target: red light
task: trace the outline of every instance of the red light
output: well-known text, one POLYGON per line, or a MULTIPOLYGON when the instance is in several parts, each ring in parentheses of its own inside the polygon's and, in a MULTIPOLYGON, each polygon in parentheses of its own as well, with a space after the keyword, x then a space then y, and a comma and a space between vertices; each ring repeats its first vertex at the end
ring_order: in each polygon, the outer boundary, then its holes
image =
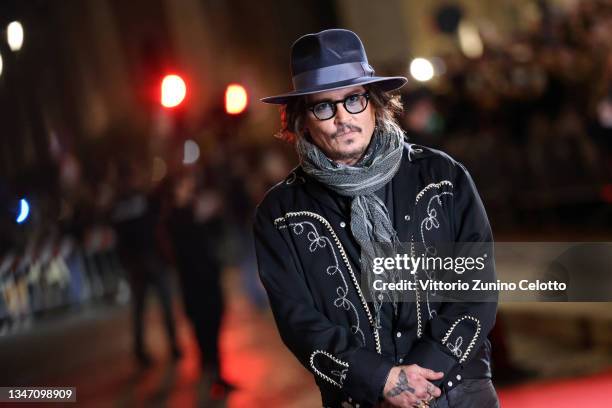
POLYGON ((602 198, 604 202, 608 203, 612 203, 612 184, 605 184, 601 189, 600 193, 602 198))
POLYGON ((238 84, 231 84, 226 88, 225 97, 225 109, 228 114, 236 115, 242 113, 246 108, 248 104, 248 96, 245 88, 238 84))
POLYGON ((184 99, 186 95, 186 87, 185 83, 181 77, 177 75, 166 75, 163 79, 161 85, 161 105, 167 108, 172 108, 178 106, 184 99))

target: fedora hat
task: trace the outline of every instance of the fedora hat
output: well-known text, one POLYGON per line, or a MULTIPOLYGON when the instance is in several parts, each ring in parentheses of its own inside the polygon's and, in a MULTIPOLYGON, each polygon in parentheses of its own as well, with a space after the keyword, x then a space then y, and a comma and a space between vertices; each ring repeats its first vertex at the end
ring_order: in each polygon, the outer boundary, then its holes
POLYGON ((374 69, 369 65, 363 44, 359 38, 354 32, 343 29, 329 29, 317 33, 307 34, 295 41, 291 47, 291 65, 292 79, 294 90, 290 92, 261 99, 263 103, 278 104, 285 104, 294 97, 359 85, 377 83, 382 90, 386 92, 399 88, 407 82, 406 77, 382 77, 374 75, 374 69))

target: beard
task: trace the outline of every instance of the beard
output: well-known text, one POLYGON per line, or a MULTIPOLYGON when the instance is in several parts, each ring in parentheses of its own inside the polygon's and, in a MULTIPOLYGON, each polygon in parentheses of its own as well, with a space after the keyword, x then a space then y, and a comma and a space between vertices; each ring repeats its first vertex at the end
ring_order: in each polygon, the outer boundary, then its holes
POLYGON ((355 162, 359 160, 364 154, 368 146, 359 146, 356 140, 350 140, 352 141, 347 141, 347 145, 343 146, 343 148, 335 152, 335 156, 332 160, 346 162, 355 162))

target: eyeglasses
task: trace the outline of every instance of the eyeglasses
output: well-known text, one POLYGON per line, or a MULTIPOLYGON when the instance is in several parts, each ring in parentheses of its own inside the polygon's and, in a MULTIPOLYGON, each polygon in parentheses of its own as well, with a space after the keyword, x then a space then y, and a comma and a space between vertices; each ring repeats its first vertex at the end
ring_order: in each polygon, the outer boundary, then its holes
POLYGON ((319 102, 312 105, 308 108, 319 121, 327 120, 332 118, 336 115, 338 103, 342 103, 346 111, 352 114, 357 114, 363 112, 367 107, 369 99, 369 93, 366 92, 361 94, 352 94, 341 100, 319 102))

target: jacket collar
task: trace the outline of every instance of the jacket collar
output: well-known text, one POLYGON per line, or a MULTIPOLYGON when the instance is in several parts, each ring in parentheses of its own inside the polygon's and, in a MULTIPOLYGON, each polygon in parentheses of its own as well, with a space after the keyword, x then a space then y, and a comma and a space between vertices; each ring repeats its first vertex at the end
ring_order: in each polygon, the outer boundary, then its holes
POLYGON ((305 181, 304 186, 306 193, 311 196, 314 200, 333 212, 335 214, 343 218, 350 214, 350 199, 342 196, 336 193, 320 182, 307 174, 300 165, 295 170, 298 175, 299 176, 303 177, 305 181))

